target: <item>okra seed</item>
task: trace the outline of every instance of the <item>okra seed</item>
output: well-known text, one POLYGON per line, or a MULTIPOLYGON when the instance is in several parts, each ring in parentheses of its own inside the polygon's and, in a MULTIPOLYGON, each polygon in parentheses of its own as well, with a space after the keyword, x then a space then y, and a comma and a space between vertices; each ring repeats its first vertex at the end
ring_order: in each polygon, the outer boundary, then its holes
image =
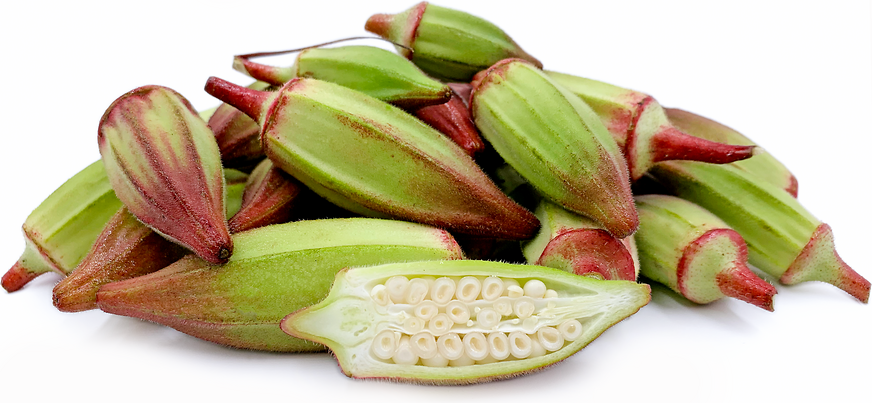
POLYGON ((470 312, 466 305, 462 302, 458 301, 452 301, 446 306, 446 310, 445 312, 452 321, 459 324, 466 323, 470 318, 470 312))
POLYGON ((411 348, 420 358, 425 359, 433 358, 438 353, 435 337, 431 334, 427 332, 419 332, 410 337, 410 342, 411 348))
POLYGON ((504 360, 509 357, 510 353, 509 342, 508 338, 505 333, 499 332, 492 332, 486 337, 489 345, 489 352, 491 356, 497 360, 504 360))
POLYGON ((390 302, 390 298, 385 285, 379 284, 372 288, 370 295, 377 304, 381 306, 387 306, 390 302))
POLYGON ((373 341, 371 348, 373 354, 377 357, 381 359, 387 360, 392 358, 396 351, 399 339, 398 334, 390 330, 384 330, 377 334, 373 341))
POLYGON ((405 303, 409 304, 414 305, 419 303, 425 299, 429 291, 429 287, 426 280, 419 278, 414 279, 410 280, 406 288, 405 296, 405 303))
POLYGON ((424 329, 424 321, 420 318, 412 316, 405 319, 403 323, 403 329, 406 333, 410 334, 414 334, 424 329))
POLYGON ((415 316, 425 321, 429 321, 439 313, 437 305, 431 301, 423 301, 416 306, 413 311, 415 316))
POLYGON ((498 313, 503 316, 508 316, 512 314, 512 300, 508 297, 501 297, 494 301, 493 305, 493 309, 498 313))
POLYGON ((524 295, 528 296, 532 298, 543 298, 547 290, 545 285, 541 280, 533 279, 526 282, 523 288, 524 292, 524 295))
POLYGON ((431 289, 431 300, 438 304, 447 304, 453 297, 456 290, 456 285, 454 280, 443 276, 442 278, 436 279, 432 288, 431 289))
POLYGON ((513 310, 516 316, 520 319, 525 319, 531 316, 535 311, 535 306, 531 297, 520 297, 514 302, 513 306, 513 310))
POLYGON ((493 328, 498 325, 501 319, 501 315, 493 309, 489 308, 483 308, 477 315, 477 321, 480 326, 485 329, 489 330, 493 328))
POLYGON ((557 298, 558 296, 557 292, 555 290, 549 289, 545 292, 544 298, 557 298))
POLYGON ((509 287, 514 286, 519 286, 519 284, 517 280, 510 278, 505 278, 501 280, 503 281, 503 286, 504 287, 502 295, 504 296, 508 296, 509 291, 509 287))
POLYGON ((537 337, 539 342, 546 350, 551 351, 555 351, 563 347, 564 341, 560 331, 552 327, 542 327, 537 333, 537 337))
POLYGON ((464 354, 464 347, 461 338, 455 333, 449 333, 438 337, 437 342, 437 348, 440 354, 450 360, 456 360, 461 358, 464 354))
POLYGON ((518 298, 523 296, 524 294, 523 288, 522 288, 518 285, 511 285, 507 287, 507 296, 510 298, 518 298))
POLYGON ((392 358, 394 363, 404 365, 413 365, 417 364, 419 357, 413 350, 410 343, 410 336, 404 335, 400 338, 397 349, 395 353, 392 358))
POLYGON ((565 340, 571 342, 577 340, 581 336, 582 330, 582 326, 580 322, 574 319, 570 319, 565 321, 558 326, 558 329, 565 340))
POLYGON ((407 285, 409 281, 407 277, 403 276, 394 276, 387 280, 385 284, 392 301, 395 303, 403 303, 404 298, 407 285))
POLYGON ((439 313, 430 320, 428 324, 428 330, 436 336, 440 336, 445 334, 450 331, 452 327, 454 322, 450 319, 446 313, 439 313))
POLYGON ((514 331, 509 334, 508 337, 511 355, 516 358, 521 359, 527 358, 532 353, 532 346, 530 337, 525 333, 518 331, 514 331))
POLYGON ((486 338, 481 332, 471 332, 462 337, 465 354, 474 360, 481 360, 487 357, 489 353, 489 346, 486 338))
POLYGON ((498 277, 486 277, 482 282, 482 292, 481 290, 482 299, 489 301, 494 301, 502 295, 504 287, 502 279, 498 277))
POLYGON ((456 298, 461 301, 466 302, 471 302, 477 299, 482 287, 481 282, 476 278, 471 276, 467 276, 462 278, 457 284, 456 298))

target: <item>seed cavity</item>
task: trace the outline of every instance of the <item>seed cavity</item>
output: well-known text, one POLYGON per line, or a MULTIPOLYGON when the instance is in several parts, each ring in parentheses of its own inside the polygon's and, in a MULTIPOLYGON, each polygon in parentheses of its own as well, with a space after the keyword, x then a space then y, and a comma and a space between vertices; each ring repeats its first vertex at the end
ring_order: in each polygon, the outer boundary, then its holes
POLYGON ((552 353, 581 338, 584 328, 578 318, 566 318, 555 321, 555 312, 560 312, 561 301, 558 292, 548 288, 543 281, 532 279, 520 283, 515 278, 485 277, 442 278, 394 276, 379 284, 373 285, 368 293, 377 307, 395 318, 389 328, 381 331, 371 340, 370 353, 375 360, 402 365, 419 365, 431 367, 482 365, 516 359, 528 359, 552 353))

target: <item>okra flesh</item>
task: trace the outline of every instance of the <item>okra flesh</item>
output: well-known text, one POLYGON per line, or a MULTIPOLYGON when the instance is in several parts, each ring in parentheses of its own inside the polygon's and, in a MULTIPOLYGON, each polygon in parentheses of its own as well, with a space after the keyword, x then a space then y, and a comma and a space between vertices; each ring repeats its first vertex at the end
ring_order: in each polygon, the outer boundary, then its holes
POLYGON ((291 335, 327 345, 335 354, 345 374, 357 378, 381 378, 439 384, 465 384, 509 377, 541 368, 559 361, 578 351, 611 326, 636 312, 650 300, 649 286, 627 281, 601 281, 545 267, 480 261, 442 261, 405 263, 347 269, 339 273, 328 297, 317 305, 291 314, 282 321, 282 328, 291 335))

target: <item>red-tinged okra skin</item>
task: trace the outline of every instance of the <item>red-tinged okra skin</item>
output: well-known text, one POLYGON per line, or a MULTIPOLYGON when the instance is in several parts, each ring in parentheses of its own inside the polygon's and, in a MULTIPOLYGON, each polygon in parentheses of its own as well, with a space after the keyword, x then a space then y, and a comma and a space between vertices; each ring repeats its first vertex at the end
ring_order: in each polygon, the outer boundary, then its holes
POLYGON ((79 312, 96 308, 96 294, 99 287, 104 284, 141 276, 162 269, 189 253, 186 249, 167 240, 138 220, 125 208, 121 208, 109 222, 90 252, 71 274, 56 285, 53 290, 53 304, 59 310, 65 312, 79 312))
POLYGON ((259 135, 260 129, 256 122, 246 115, 228 104, 222 104, 217 109, 208 122, 209 127, 214 133, 221 152, 222 163, 224 166, 242 169, 249 168, 258 163, 264 156, 260 143, 259 135))
POLYGON ((617 237, 622 238, 631 235, 638 225, 638 219, 633 202, 626 162, 618 146, 596 114, 579 98, 555 83, 537 67, 520 59, 505 59, 478 74, 472 83, 473 88, 470 103, 473 119, 483 136, 503 159, 544 196, 571 211, 591 218, 617 237))
POLYGON ((457 144, 473 157, 484 149, 485 145, 478 131, 473 122, 468 108, 460 96, 452 90, 452 95, 449 101, 443 104, 425 107, 414 111, 415 116, 452 139, 457 144))
POLYGON ((534 211, 541 223, 540 233, 533 239, 524 243, 523 250, 528 263, 556 268, 580 275, 590 275, 609 280, 624 280, 635 281, 637 273, 632 253, 622 239, 617 238, 590 219, 570 212, 547 200, 542 200, 534 211))
POLYGON ((510 239, 525 239, 533 236, 538 226, 535 216, 505 196, 462 149, 445 136, 402 110, 359 92, 328 82, 312 79, 295 79, 273 94, 244 88, 213 77, 207 82, 206 91, 246 112, 260 122, 262 144, 268 157, 277 165, 323 197, 344 208, 370 217, 391 217, 429 224, 461 233, 510 239))
POLYGON ((640 215, 640 228, 634 236, 637 244, 642 275, 667 286, 693 302, 704 304, 726 297, 735 298, 773 312, 773 297, 777 292, 773 286, 755 275, 747 266, 748 250, 743 238, 713 214, 690 202, 672 196, 660 195, 636 196, 637 208, 640 215))
POLYGON ((291 220, 296 211, 297 203, 309 191, 300 182, 277 167, 268 159, 261 162, 252 172, 247 181, 243 195, 241 208, 229 221, 231 232, 236 233, 263 226, 287 222, 291 220))
POLYGON ((220 152, 213 133, 185 98, 171 89, 158 86, 145 86, 133 90, 115 100, 105 112, 99 126, 98 143, 107 175, 117 196, 139 220, 161 234, 213 263, 225 263, 232 253, 233 247, 225 214, 225 181, 222 169, 220 152))

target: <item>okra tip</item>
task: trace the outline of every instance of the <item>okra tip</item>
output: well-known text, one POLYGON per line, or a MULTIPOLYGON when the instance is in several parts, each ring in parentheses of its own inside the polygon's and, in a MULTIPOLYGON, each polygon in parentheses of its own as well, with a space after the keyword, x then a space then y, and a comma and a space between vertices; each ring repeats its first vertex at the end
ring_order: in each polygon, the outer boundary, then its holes
POLYGON ((667 127, 653 135, 651 152, 654 153, 653 161, 678 160, 689 160, 720 164, 729 163, 753 157, 756 146, 752 145, 730 145, 712 141, 689 135, 673 127, 667 127))
POLYGON ((16 262, 9 271, 4 274, 0 283, 5 290, 10 293, 18 290, 43 273, 35 273, 30 271, 19 262, 16 262))
POLYGON ((806 281, 819 281, 831 284, 841 289, 864 303, 868 303, 870 292, 870 282, 854 270, 842 260, 835 249, 832 230, 828 224, 822 223, 817 227, 808 243, 780 279, 782 283, 790 285, 806 281))
POLYGON ((773 298, 777 291, 774 286, 757 276, 745 265, 735 267, 731 270, 726 270, 719 273, 716 279, 718 287, 723 294, 729 297, 735 298, 771 312, 774 311, 773 302, 773 298))
POLYGON ((225 80, 215 77, 210 77, 207 82, 204 88, 206 92, 224 102, 233 106, 247 115, 257 122, 260 122, 264 107, 272 94, 268 92, 255 90, 234 84, 225 80))

